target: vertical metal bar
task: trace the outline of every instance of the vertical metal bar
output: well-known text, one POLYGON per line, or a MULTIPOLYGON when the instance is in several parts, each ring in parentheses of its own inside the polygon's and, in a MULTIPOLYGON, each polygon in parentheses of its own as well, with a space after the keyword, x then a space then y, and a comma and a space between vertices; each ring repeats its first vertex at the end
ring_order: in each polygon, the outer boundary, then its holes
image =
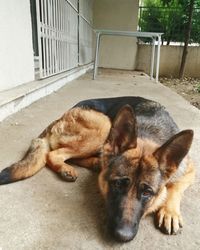
POLYGON ((52 0, 52 4, 53 20, 53 25, 52 29, 53 39, 52 49, 53 57, 53 73, 55 73, 55 69, 56 65, 55 67, 56 61, 55 50, 56 42, 56 38, 55 19, 56 10, 55 6, 56 2, 55 0, 52 0))
POLYGON ((69 3, 65 2, 65 14, 64 12, 65 18, 65 39, 66 37, 65 45, 65 69, 67 69, 67 46, 68 38, 67 34, 68 36, 67 27, 67 12, 68 4, 69 3))
POLYGON ((64 1, 63 4, 63 70, 65 70, 65 48, 66 38, 65 33, 66 35, 65 28, 65 9, 66 1, 64 1))
POLYGON ((52 75, 52 20, 51 5, 51 0, 47 0, 47 6, 48 20, 48 24, 47 28, 48 34, 48 39, 49 53, 48 57, 49 59, 49 75, 52 75))
POLYGON ((69 13, 70 9, 69 8, 69 4, 67 3, 66 18, 66 22, 67 26, 66 24, 67 32, 67 41, 66 46, 67 46, 66 50, 67 48, 66 55, 66 59, 67 69, 71 68, 70 67, 69 61, 70 51, 69 46, 70 48, 69 42, 70 44, 70 28, 69 17, 69 13))
POLYGON ((66 6, 66 14, 65 12, 66 18, 66 36, 67 40, 66 45, 66 67, 68 70, 69 66, 69 58, 68 60, 69 56, 69 47, 68 49, 69 45, 70 29, 68 20, 69 16, 69 5, 67 1, 66 6))
POLYGON ((52 39, 51 28, 52 28, 51 24, 52 24, 51 6, 51 0, 47 0, 47 5, 48 21, 48 32, 49 48, 49 74, 52 75, 52 49, 51 51, 52 45, 51 43, 52 39))
POLYGON ((64 17, 64 13, 63 12, 64 8, 64 4, 65 0, 64 1, 62 0, 61 3, 61 14, 60 12, 61 16, 61 28, 62 42, 61 40, 62 45, 62 49, 61 51, 62 55, 61 59, 62 57, 62 72, 64 69, 64 26, 63 28, 64 24, 64 19, 63 21, 64 17))
POLYGON ((160 49, 161 41, 161 37, 159 34, 158 38, 157 53, 156 68, 156 82, 158 82, 159 78, 159 71, 160 57, 160 49))
POLYGON ((60 13, 59 11, 60 19, 60 45, 61 45, 60 49, 60 53, 61 67, 61 72, 63 69, 63 61, 62 63, 63 57, 63 50, 62 52, 63 46, 62 47, 63 43, 63 38, 62 23, 62 13, 63 5, 62 7, 63 0, 60 0, 60 13))
POLYGON ((99 31, 96 35, 96 46, 95 57, 94 68, 93 75, 93 79, 94 81, 98 72, 98 60, 99 54, 100 40, 100 35, 99 31))
POLYGON ((152 46, 151 61, 150 76, 151 81, 153 78, 154 71, 154 67, 155 53, 155 40, 153 37, 152 42, 152 46))
POLYGON ((59 4, 60 0, 57 0, 57 65, 58 63, 57 74, 60 70, 60 40, 59 42, 60 38, 60 26, 59 15, 60 7, 59 9, 59 4))
POLYGON ((63 0, 59 0, 59 9, 58 13, 59 19, 59 72, 61 72, 62 68, 62 62, 61 57, 62 59, 61 49, 61 45, 62 47, 61 42, 61 37, 62 39, 61 32, 61 1, 63 0))
POLYGON ((58 54, 59 52, 59 72, 61 72, 61 14, 60 16, 61 8, 61 0, 58 0, 58 27, 59 41, 58 54))
POLYGON ((50 10, 51 26, 50 32, 51 36, 51 66, 50 64, 51 70, 51 74, 55 73, 54 72, 54 63, 53 48, 53 17, 54 19, 53 14, 53 0, 50 0, 50 10))
POLYGON ((40 7, 40 3, 39 1, 41 0, 36 0, 36 6, 37 22, 37 27, 38 37, 38 41, 39 57, 39 70, 40 78, 44 77, 43 76, 43 69, 42 64, 43 66, 42 57, 42 33, 41 28, 42 30, 41 20, 40 11, 41 11, 40 7))
POLYGON ((48 32, 49 34, 48 27, 48 19, 47 14, 48 16, 47 4, 47 0, 44 0, 44 4, 45 18, 45 27, 44 25, 45 29, 45 45, 46 61, 46 69, 47 75, 48 77, 50 72, 49 71, 49 43, 48 32))
POLYGON ((52 19, 52 72, 54 75, 55 71, 55 1, 53 0, 51 0, 52 7, 51 11, 52 19))
POLYGON ((68 52, 69 34, 69 30, 68 23, 68 18, 69 12, 68 14, 69 9, 69 5, 67 1, 66 3, 65 12, 65 31, 66 35, 65 33, 66 38, 65 49, 65 66, 67 70, 69 68, 68 59, 68 55, 69 57, 68 52))
POLYGON ((66 58, 65 54, 66 48, 66 33, 67 35, 66 28, 66 7, 67 3, 65 0, 63 8, 63 15, 64 23, 63 28, 64 26, 63 30, 64 34, 64 45, 63 43, 64 48, 63 52, 64 62, 64 69, 66 69, 66 58))
POLYGON ((79 17, 78 8, 77 10, 73 10, 74 15, 73 13, 74 32, 72 41, 73 51, 73 57, 72 66, 73 68, 78 66, 79 64, 79 26, 80 28, 79 23, 79 17))
POLYGON ((68 69, 71 69, 72 68, 73 60, 73 42, 74 22, 73 18, 72 7, 71 8, 70 3, 68 6, 69 10, 68 8, 68 13, 69 29, 69 37, 68 44, 69 48, 68 52, 69 50, 68 57, 68 65, 69 65, 68 69))
POLYGON ((55 65, 55 69, 57 74, 59 66, 58 61, 58 0, 55 0, 55 4, 56 2, 55 7, 55 34, 56 38, 55 47, 55 60, 56 58, 55 65))
POLYGON ((57 15, 57 0, 53 0, 54 4, 54 50, 55 56, 54 54, 55 59, 54 61, 55 65, 54 66, 55 74, 57 70, 57 17, 56 19, 57 15))
POLYGON ((78 0, 77 7, 78 12, 77 19, 78 17, 77 24, 77 39, 78 45, 77 43, 78 49, 78 59, 77 57, 78 63, 78 67, 80 64, 80 19, 81 21, 80 14, 80 1, 78 0))
POLYGON ((41 0, 41 14, 42 30, 42 47, 43 63, 43 76, 46 77, 46 55, 45 50, 46 52, 45 39, 45 26, 44 28, 45 24, 44 19, 45 19, 44 14, 45 16, 44 11, 44 0, 41 0))
POLYGON ((59 11, 59 0, 56 0, 56 38, 57 36, 56 41, 57 39, 56 48, 56 54, 57 64, 57 68, 56 73, 59 72, 59 13, 58 15, 59 11))

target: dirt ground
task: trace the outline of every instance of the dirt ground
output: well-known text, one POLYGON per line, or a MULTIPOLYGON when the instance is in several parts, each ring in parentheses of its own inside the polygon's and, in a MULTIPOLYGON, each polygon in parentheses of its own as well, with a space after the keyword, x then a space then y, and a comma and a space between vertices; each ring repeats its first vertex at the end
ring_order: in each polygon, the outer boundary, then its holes
POLYGON ((181 82, 180 80, 175 78, 171 78, 161 77, 160 80, 161 83, 175 91, 191 103, 191 104, 199 109, 200 109, 200 78, 193 78, 185 77, 181 82))

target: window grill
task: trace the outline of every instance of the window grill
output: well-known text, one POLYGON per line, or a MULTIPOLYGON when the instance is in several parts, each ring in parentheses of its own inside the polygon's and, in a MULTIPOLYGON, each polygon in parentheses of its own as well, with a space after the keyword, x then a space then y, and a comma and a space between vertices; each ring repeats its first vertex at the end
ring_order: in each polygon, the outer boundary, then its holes
POLYGON ((37 23, 39 59, 39 70, 40 78, 45 78, 71 69, 76 67, 80 64, 88 63, 92 61, 92 26, 87 20, 87 16, 82 16, 79 12, 79 5, 84 6, 86 4, 90 6, 90 10, 92 11, 92 1, 90 0, 85 1, 71 0, 36 0, 37 23), (78 62, 80 57, 80 63, 78 62))

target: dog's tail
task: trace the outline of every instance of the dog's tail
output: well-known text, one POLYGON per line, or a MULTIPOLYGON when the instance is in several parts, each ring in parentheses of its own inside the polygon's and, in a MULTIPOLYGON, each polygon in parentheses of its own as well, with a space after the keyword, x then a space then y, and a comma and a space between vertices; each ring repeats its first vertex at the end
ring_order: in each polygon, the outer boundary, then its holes
POLYGON ((25 179, 32 176, 38 172, 41 168, 45 166, 46 162, 46 155, 49 151, 49 145, 48 140, 44 137, 42 138, 37 138, 33 140, 30 147, 23 158, 20 161, 13 164, 11 166, 4 169, 0 172, 0 185, 6 184, 14 182, 25 179))

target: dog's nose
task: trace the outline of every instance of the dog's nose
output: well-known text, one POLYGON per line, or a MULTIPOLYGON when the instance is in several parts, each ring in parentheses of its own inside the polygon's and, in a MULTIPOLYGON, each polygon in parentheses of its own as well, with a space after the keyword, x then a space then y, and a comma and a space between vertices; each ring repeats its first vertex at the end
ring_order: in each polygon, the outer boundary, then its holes
POLYGON ((137 232, 137 228, 135 226, 134 228, 129 226, 124 226, 116 229, 114 234, 117 240, 118 239, 120 241, 126 242, 132 240, 135 236, 137 232))

